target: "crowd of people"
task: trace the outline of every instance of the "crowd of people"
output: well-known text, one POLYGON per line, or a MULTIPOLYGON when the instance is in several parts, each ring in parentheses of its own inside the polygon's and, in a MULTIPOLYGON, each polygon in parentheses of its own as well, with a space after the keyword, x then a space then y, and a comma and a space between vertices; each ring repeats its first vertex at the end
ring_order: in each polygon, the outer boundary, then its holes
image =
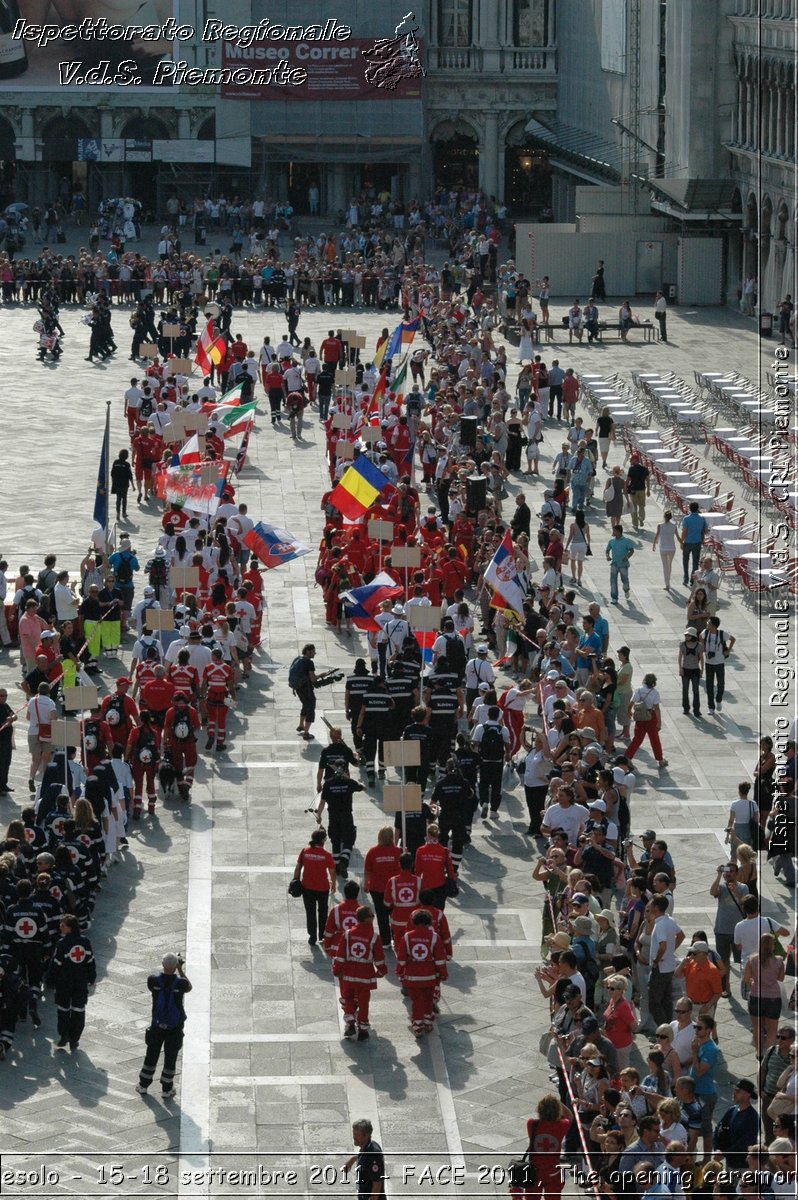
MULTIPOLYGON (((478 248, 466 295, 457 279, 397 256, 395 294, 405 319, 366 356, 333 328, 317 347, 289 336, 251 351, 220 313, 213 330, 225 339, 231 360, 221 386, 243 380, 254 395, 259 375, 275 425, 298 396, 292 431, 298 439, 313 409, 326 432, 330 487, 320 498, 323 526, 316 572, 328 628, 358 641, 343 695, 349 732, 333 727, 319 762, 317 827, 298 856, 290 892, 303 900, 309 945, 326 950, 340 988, 346 1038, 369 1038, 371 992, 392 966, 410 1002, 410 1029, 420 1039, 432 1030, 453 949, 446 911, 480 830, 505 820, 507 793, 519 778, 539 853, 533 879, 542 884, 545 961, 535 975, 553 1022, 543 1050, 559 1095, 546 1096, 529 1128, 536 1194, 560 1194, 557 1148, 583 1173, 597 1169, 607 1194, 679 1195, 690 1175, 706 1195, 730 1176, 744 1195, 753 1169, 778 1196, 794 1190, 795 1067, 790 1024, 782 1021, 781 979, 794 960, 779 941, 793 932, 758 911, 756 853, 771 837, 777 815, 795 842, 795 745, 787 746, 792 768, 777 779, 773 744, 762 743, 750 813, 739 803, 729 813, 730 856, 710 888, 718 907, 713 945, 697 930, 681 960, 675 865, 666 840, 651 830, 632 836, 637 757, 645 737, 661 770, 667 767, 660 741, 661 698, 651 671, 635 686, 635 646, 612 647, 612 621, 582 593, 582 563, 605 538, 613 601, 629 591, 629 559, 637 547, 619 519, 628 508, 634 533, 644 526, 650 481, 633 455, 626 472, 608 462, 615 434, 611 420, 587 428, 575 412, 579 383, 573 368, 535 356, 510 395, 507 351, 495 342, 495 311, 481 288, 489 281, 491 254, 478 248), (719 1007, 732 989, 732 960, 738 961, 761 1072, 737 1082, 731 1105, 716 1121, 719 1007), (402 781, 421 801, 384 827, 364 858, 362 885, 351 877, 358 793, 375 794, 388 769, 385 742, 413 743, 402 781), (363 468, 371 490, 355 521, 342 503, 349 473, 363 468), (657 1038, 640 1070, 636 1064, 638 1031, 657 1038), (530 477, 506 511, 507 481, 530 477), (541 475, 540 448, 549 438, 551 479, 541 475), (355 382, 339 387, 342 368, 354 369, 355 382)), ((31 804, 3 844, 4 904, 18 903, 21 882, 38 886, 40 846, 76 878, 61 908, 87 929, 96 883, 124 845, 127 822, 156 814, 157 785, 188 803, 203 725, 208 753, 225 752, 227 720, 250 671, 264 614, 261 573, 245 541, 253 522, 235 496, 235 472, 220 470, 220 503, 211 516, 166 502, 158 544, 141 556, 124 535, 115 553, 89 552, 73 586, 53 555, 36 577, 25 564, 7 591, 6 637, 20 638, 27 705, 31 804), (82 721, 80 745, 55 751, 51 737, 59 691, 69 678, 89 686, 128 633, 133 638, 132 668, 82 721), (94 850, 72 857, 79 819, 94 850), (173 587, 174 569, 194 567, 195 583, 173 587), (172 612, 175 629, 150 614, 172 612)), ((142 504, 155 504, 179 441, 169 441, 177 408, 211 413, 203 462, 219 469, 225 449, 212 374, 192 397, 190 382, 157 358, 124 396, 131 442, 114 463, 113 488, 122 521, 132 487, 142 504)), ((720 669, 734 642, 721 634, 717 577, 687 515, 680 527, 689 623, 674 666, 696 711, 705 663, 720 669)), ((318 688, 326 682, 309 642, 291 665, 288 682, 301 704, 297 734, 312 741, 318 688)), ((37 963, 45 963, 50 944, 29 957, 7 924, 8 972, 33 994, 37 963)), ((773 863, 794 887, 792 852, 773 852, 773 863)), ((708 707, 722 702, 722 676, 706 674, 708 707)), ((665 519, 658 531, 662 558, 676 554, 665 519)))

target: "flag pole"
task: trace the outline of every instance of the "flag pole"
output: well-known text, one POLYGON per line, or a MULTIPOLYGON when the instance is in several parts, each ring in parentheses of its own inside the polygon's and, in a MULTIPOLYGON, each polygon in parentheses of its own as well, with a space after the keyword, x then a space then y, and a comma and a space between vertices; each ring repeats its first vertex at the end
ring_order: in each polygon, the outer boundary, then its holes
POLYGON ((106 407, 105 444, 106 448, 105 461, 105 491, 107 502, 105 537, 105 556, 108 560, 110 546, 110 520, 111 504, 110 500, 111 472, 110 447, 110 427, 111 401, 107 400, 106 407))

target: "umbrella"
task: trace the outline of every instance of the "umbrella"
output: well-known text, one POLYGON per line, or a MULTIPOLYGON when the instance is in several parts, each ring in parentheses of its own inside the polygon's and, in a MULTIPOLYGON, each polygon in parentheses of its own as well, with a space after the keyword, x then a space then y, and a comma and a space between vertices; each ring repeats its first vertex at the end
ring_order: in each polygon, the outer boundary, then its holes
POLYGON ((10 215, 22 213, 27 210, 29 206, 23 202, 15 202, 6 206, 5 213, 10 215))

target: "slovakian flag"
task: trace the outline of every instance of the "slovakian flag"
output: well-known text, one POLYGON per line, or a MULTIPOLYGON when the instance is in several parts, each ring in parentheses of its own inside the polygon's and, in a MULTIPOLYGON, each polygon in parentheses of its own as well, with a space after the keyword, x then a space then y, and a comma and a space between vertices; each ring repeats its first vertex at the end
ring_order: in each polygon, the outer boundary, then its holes
POLYGON ((370 583, 343 593, 342 598, 347 619, 352 620, 356 627, 362 630, 372 631, 380 628, 374 618, 382 601, 400 596, 404 589, 388 573, 383 571, 376 575, 370 583))
POLYGON ((495 594, 493 605, 505 608, 517 614, 519 618, 523 616, 523 605, 526 595, 522 581, 518 573, 510 531, 507 530, 491 561, 484 572, 484 580, 492 589, 495 594))
POLYGON ((329 501, 343 516, 353 520, 358 520, 390 485, 390 480, 362 454, 347 470, 330 495, 329 501))
POLYGON ((204 374, 209 373, 212 367, 218 365, 224 357, 226 348, 226 342, 223 335, 214 333, 213 321, 209 319, 206 327, 199 336, 194 361, 198 365, 204 374))
POLYGON ((243 542, 267 568, 274 568, 309 553, 311 549, 300 542, 295 536, 285 529, 263 522, 259 522, 243 536, 243 542))

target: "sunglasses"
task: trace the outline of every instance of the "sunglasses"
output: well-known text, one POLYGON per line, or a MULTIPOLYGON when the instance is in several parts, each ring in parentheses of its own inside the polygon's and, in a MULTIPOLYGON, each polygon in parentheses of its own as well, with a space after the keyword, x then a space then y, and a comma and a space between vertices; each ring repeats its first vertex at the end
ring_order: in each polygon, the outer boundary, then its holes
POLYGON ((794 1034, 790 1033, 777 1033, 777 1040, 791 1040, 794 1038, 794 1034))
POLYGON ((656 1037, 657 1040, 670 1040, 669 1036, 664 1034, 657 1034, 656 1037))

